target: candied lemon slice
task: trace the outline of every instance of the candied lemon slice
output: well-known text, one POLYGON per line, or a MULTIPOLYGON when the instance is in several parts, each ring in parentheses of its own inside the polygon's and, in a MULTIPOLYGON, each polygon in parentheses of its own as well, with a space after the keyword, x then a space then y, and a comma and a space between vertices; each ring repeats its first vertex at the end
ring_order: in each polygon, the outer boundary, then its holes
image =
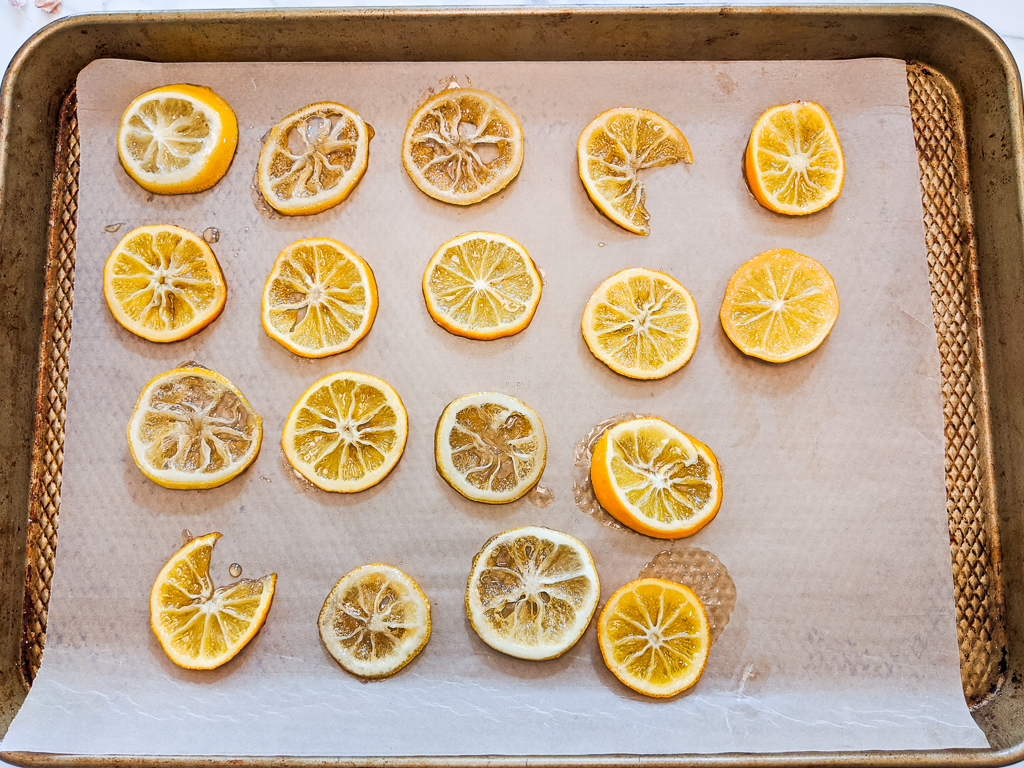
POLYGON ((239 390, 220 374, 196 365, 177 368, 154 377, 143 389, 128 425, 128 443, 135 463, 148 478, 165 487, 181 489, 199 489, 220 486, 238 475, 254 461, 259 452, 262 439, 262 421, 239 390))
POLYGON ((315 358, 324 357, 350 349, 368 333, 375 317, 378 305, 377 287, 372 271, 366 262, 345 245, 329 238, 307 238, 291 244, 280 253, 265 284, 262 303, 262 321, 266 333, 291 351, 304 357, 315 358))
POLYGON ((659 418, 646 417, 628 420, 609 427, 598 440, 591 460, 591 477, 595 494, 602 507, 622 523, 637 531, 657 538, 674 539, 692 535, 709 523, 717 514, 722 498, 722 481, 717 459, 707 446, 659 418))
POLYGON ((122 116, 117 137, 119 157, 126 173, 147 191, 160 194, 175 194, 199 192, 214 186, 227 171, 235 152, 238 136, 236 117, 229 105, 210 88, 177 83, 146 92, 131 102, 122 116))
POLYGON ((223 276, 215 256, 205 241, 188 231, 172 225, 150 225, 131 230, 115 247, 105 264, 103 282, 104 296, 111 313, 123 327, 141 337, 156 342, 170 342, 186 338, 203 329, 221 314, 226 300, 227 291, 223 276))
POLYGON ((406 574, 393 566, 378 563, 361 566, 347 573, 338 581, 326 599, 318 619, 320 636, 329 653, 348 672, 366 678, 382 678, 395 674, 412 660, 426 646, 431 630, 429 601, 416 582, 406 574))
POLYGON ((496 650, 514 657, 532 660, 544 660, 560 656, 577 642, 588 626, 596 608, 600 593, 599 579, 594 562, 587 548, 572 536, 546 528, 533 526, 513 529, 492 537, 475 557, 467 586, 466 603, 468 616, 474 629, 483 641, 496 650))
POLYGON ((744 353, 771 362, 785 362, 806 355, 818 347, 829 334, 839 314, 839 301, 834 281, 822 265, 813 259, 787 249, 772 249, 739 266, 729 282, 720 312, 722 326, 732 342, 744 353))
POLYGON ((277 574, 270 574, 257 579, 245 579, 216 589, 209 575, 209 565, 214 546, 222 534, 215 532, 194 539, 180 549, 166 564, 156 578, 150 594, 150 615, 151 627, 169 658, 177 665, 190 669, 213 669, 229 661, 251 640, 264 624, 274 595, 277 574))
POLYGON ((617 590, 607 602, 598 619, 598 640, 606 667, 625 685, 640 693, 654 697, 670 697, 693 686, 699 679, 705 667, 710 646, 710 631, 704 607, 693 591, 684 585, 656 578, 635 580, 617 590))
POLYGON ((695 303, 689 292, 677 281, 664 273, 642 268, 631 268, 619 272, 604 281, 595 291, 585 307, 581 325, 584 338, 592 353, 615 372, 636 379, 653 379, 662 378, 681 368, 692 356, 699 335, 700 325, 695 303))
POLYGON ((643 235, 650 234, 649 215, 645 207, 646 188, 637 174, 640 170, 682 162, 693 163, 693 157, 686 138, 672 123, 652 111, 623 107, 606 111, 593 120, 581 133, 577 144, 579 174, 588 195, 599 210, 618 225, 632 232, 643 235))
POLYGON ((344 105, 331 102, 322 102, 308 105, 286 117, 272 128, 260 153, 257 172, 260 192, 273 208, 286 215, 305 215, 319 213, 344 201, 359 182, 367 168, 369 144, 374 132, 359 115, 344 105))
POLYGON ((745 154, 745 170, 748 184, 757 201, 772 211, 793 215, 808 214, 825 208, 840 195, 844 179, 844 160, 838 137, 827 111, 821 105, 811 102, 796 102, 770 108, 762 114, 754 126, 745 154))
POLYGON ((485 232, 472 232, 453 239, 443 244, 430 260, 423 277, 423 291, 429 313, 437 324, 454 334, 470 338, 488 340, 516 334, 526 328, 532 319, 540 299, 542 287, 541 277, 527 252, 519 243, 503 235, 485 232))
POLYGON ((439 420, 435 435, 435 456, 438 472, 458 492, 471 500, 494 504, 511 502, 523 496, 537 484, 544 470, 546 458, 546 438, 540 418, 534 410, 516 398, 497 392, 479 392, 459 397, 445 408, 439 420))
POLYGON ((414 183, 426 194, 440 201, 460 205, 476 203, 500 191, 516 177, 522 164, 524 152, 523 132, 517 117, 500 99, 485 91, 455 86, 428 98, 410 118, 403 140, 403 163, 414 183))
POLYGON ((387 382, 370 375, 347 371, 329 375, 317 381, 304 392, 288 415, 282 438, 283 450, 291 465, 308 480, 324 490, 340 492, 358 492, 377 484, 391 471, 403 453, 408 429, 408 417, 399 395, 387 382))

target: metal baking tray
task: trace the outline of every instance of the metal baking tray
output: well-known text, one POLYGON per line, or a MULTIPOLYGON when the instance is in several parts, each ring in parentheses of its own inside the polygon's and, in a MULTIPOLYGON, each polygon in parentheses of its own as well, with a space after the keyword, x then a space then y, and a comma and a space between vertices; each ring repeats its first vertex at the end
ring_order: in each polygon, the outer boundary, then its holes
POLYGON ((908 88, 921 173, 922 206, 942 377, 948 512, 962 678, 966 700, 993 747, 977 750, 642 756, 398 758, 276 758, 97 756, 3 753, 0 758, 19 765, 110 765, 458 766, 794 766, 799 765, 996 766, 1024 760, 1024 473, 1018 470, 1024 449, 1024 291, 1024 122, 1020 76, 1009 52, 993 32, 966 14, 942 6, 830 6, 826 7, 320 10, 235 11, 83 16, 58 20, 33 37, 13 60, 0 89, 0 377, 0 462, 8 469, 0 479, 0 729, 4 733, 24 698, 43 655, 50 579, 57 552, 67 360, 72 322, 79 147, 74 85, 79 72, 94 59, 110 57, 149 61, 730 60, 838 59, 881 56, 906 60, 908 88))

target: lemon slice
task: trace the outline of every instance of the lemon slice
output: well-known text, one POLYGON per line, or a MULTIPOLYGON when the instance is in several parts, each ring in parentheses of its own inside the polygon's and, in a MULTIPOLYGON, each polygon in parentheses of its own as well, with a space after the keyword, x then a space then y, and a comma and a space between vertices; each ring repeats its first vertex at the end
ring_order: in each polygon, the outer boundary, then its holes
POLYGON ((435 435, 435 456, 438 472, 458 493, 471 500, 494 504, 512 502, 529 492, 538 482, 543 472, 546 459, 546 438, 541 420, 535 411, 517 398, 494 392, 479 392, 459 397, 445 408, 439 420, 435 435))
POLYGON ((403 140, 403 163, 414 183, 426 194, 440 201, 460 205, 476 203, 500 191, 516 177, 522 164, 524 152, 523 132, 516 115, 499 99, 483 90, 455 87, 445 90, 427 99, 410 118, 403 140))
POLYGON ((646 189, 637 174, 640 170, 682 162, 693 163, 692 154, 686 138, 672 123, 652 111, 623 107, 606 111, 593 120, 581 133, 577 145, 579 174, 588 195, 599 210, 618 225, 632 232, 643 235, 650 234, 649 215, 645 207, 646 189))
POLYGON ((423 291, 429 313, 436 323, 453 334, 475 339, 489 340, 515 334, 526 328, 532 319, 540 299, 542 287, 541 277, 529 255, 519 243, 503 235, 484 232, 472 232, 453 239, 443 244, 430 260, 423 277, 423 291))
POLYGON ((166 564, 156 578, 150 594, 150 615, 151 627, 168 657, 179 666, 190 669, 213 669, 222 665, 238 654, 264 625, 275 592, 276 574, 270 574, 259 579, 246 579, 215 589, 209 574, 209 565, 214 546, 222 534, 215 532, 194 539, 180 549, 166 564))
POLYGON ((717 459, 707 446, 659 418, 647 417, 628 420, 609 427, 598 440, 591 461, 591 477, 595 494, 602 507, 623 524, 641 533, 658 538, 675 539, 692 535, 709 523, 717 514, 722 498, 722 481, 717 459))
POLYGON ((815 260, 787 249, 775 249, 761 254, 740 266, 730 279, 720 313, 722 325, 730 339, 743 353, 771 362, 785 362, 806 355, 818 347, 829 334, 839 314, 839 301, 834 281, 822 265, 815 260))
POLYGON ((344 575, 330 592, 319 615, 318 624, 321 638, 329 653, 347 672, 366 678, 382 678, 395 674, 412 660, 426 646, 431 630, 429 601, 416 582, 406 574, 393 566, 378 563, 361 566, 344 575))
POLYGON ((229 105, 210 88, 177 83, 146 92, 131 102, 122 116, 117 136, 119 157, 126 173, 147 191, 160 194, 178 194, 199 192, 214 186, 226 173, 234 155, 238 140, 237 121, 229 105))
POLYGON ((291 465, 308 480, 324 490, 340 492, 358 492, 377 484, 391 471, 403 453, 408 429, 407 413, 397 393, 387 382, 370 375, 353 372, 339 372, 320 379, 306 390, 289 413, 282 436, 283 450, 291 465))
POLYGON ((693 686, 699 679, 705 667, 710 646, 710 631, 704 607, 693 591, 684 585, 656 578, 636 580, 618 589, 607 602, 598 619, 598 640, 605 664, 620 681, 637 692, 653 697, 671 697, 693 686))
POLYGON ((223 276, 215 256, 205 241, 188 231, 172 225, 150 225, 131 230, 116 246, 105 264, 103 282, 104 296, 111 313, 120 324, 132 333, 154 342, 169 342, 184 339, 203 329, 221 314, 226 300, 227 291, 223 276))
POLYGON ((656 379, 665 377, 682 367, 692 356, 699 335, 700 325, 695 303, 689 292, 678 282, 664 273, 642 268, 631 268, 619 272, 604 281, 595 291, 585 307, 581 325, 584 338, 592 353, 615 372, 636 379, 656 379))
POLYGON ((274 209, 286 215, 305 215, 319 213, 344 201, 362 178, 368 163, 369 142, 373 135, 372 130, 359 115, 344 105, 331 102, 321 102, 306 106, 283 119, 272 128, 261 151, 258 166, 258 183, 261 194, 274 209))
POLYGON ((466 603, 468 616, 475 631, 486 644, 505 654, 522 659, 543 660, 560 656, 577 642, 587 628, 595 611, 600 593, 599 579, 593 559, 585 546, 572 536, 543 527, 523 527, 506 531, 491 538, 475 557, 467 588, 466 603))
POLYGON ((262 421, 238 389, 220 374, 196 365, 174 369, 154 377, 141 392, 127 429, 129 447, 135 463, 150 480, 168 488, 187 489, 213 488, 222 485, 238 475, 254 461, 259 452, 262 439, 262 421))
POLYGON ((269 335, 295 354, 311 358, 324 357, 350 349, 368 333, 376 315, 378 304, 377 286, 371 269, 359 256, 342 243, 326 238, 307 238, 291 244, 280 253, 264 287, 262 306, 263 327, 269 335))
POLYGON ((808 214, 825 208, 840 195, 844 179, 844 160, 838 137, 827 112, 821 105, 811 102, 796 102, 774 107, 763 113, 754 126, 745 154, 745 173, 752 193, 763 206, 775 212, 793 215, 808 214))

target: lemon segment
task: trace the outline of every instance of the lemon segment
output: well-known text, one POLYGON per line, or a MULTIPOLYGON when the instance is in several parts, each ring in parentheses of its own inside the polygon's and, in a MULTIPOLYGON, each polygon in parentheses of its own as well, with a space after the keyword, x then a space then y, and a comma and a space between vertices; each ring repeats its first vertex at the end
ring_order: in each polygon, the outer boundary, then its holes
POLYGON ((135 228, 119 242, 106 261, 103 280, 104 298, 115 319, 130 332, 153 342, 172 342, 191 336, 204 328, 219 316, 225 305, 227 290, 217 259, 205 241, 188 231, 172 225, 153 225, 135 228))
POLYGON ((381 678, 393 675, 410 662, 425 646, 430 636, 431 629, 429 600, 412 578, 393 566, 377 563, 362 566, 347 573, 338 581, 328 596, 319 615, 318 624, 321 639, 329 653, 348 672, 364 678, 381 678))
POLYGON ((429 262, 423 277, 423 292, 429 313, 436 323, 451 333, 469 338, 487 340, 513 335, 525 329, 532 320, 541 296, 542 284, 541 278, 530 256, 519 243, 503 235, 485 232, 472 232, 443 243, 429 262))
POLYGON ((304 392, 288 415, 282 437, 283 450, 291 465, 310 482, 327 491, 344 492, 362 491, 380 482, 396 465, 404 450, 408 428, 408 417, 398 393, 385 381, 370 375, 347 371, 329 375, 317 381, 304 392))
POLYGON ((844 179, 844 160, 838 136, 827 112, 821 105, 811 102, 796 102, 773 107, 763 113, 754 126, 745 154, 744 165, 748 184, 758 203, 775 212, 792 215, 804 215, 826 208, 840 195, 844 179))
POLYGON ((639 532, 656 538, 675 539, 692 535, 709 523, 717 514, 722 498, 722 480, 717 459, 707 446, 659 418, 647 417, 628 420, 609 427, 598 440, 591 460, 591 477, 595 494, 602 507, 623 524, 639 532))
POLYGON ((366 262, 342 243, 326 238, 307 238, 291 244, 280 253, 265 284, 262 303, 262 325, 270 336, 295 354, 310 358, 324 357, 350 349, 369 332, 378 308, 377 288, 372 271, 366 262))
POLYGON ((631 268, 619 272, 604 281, 594 292, 586 305, 581 324, 584 339, 593 354, 615 372, 634 379, 658 379, 669 375, 687 363, 692 355, 699 335, 700 325, 695 303, 689 292, 677 281, 664 273, 642 268, 631 268))
POLYGON ((654 697, 671 697, 691 687, 699 680, 705 667, 710 646, 710 631, 704 607, 693 591, 684 585, 656 578, 633 581, 617 590, 608 601, 598 618, 598 640, 606 667, 625 685, 643 694, 654 697))
POLYGON ((577 642, 588 626, 596 608, 600 593, 599 579, 594 562, 587 548, 578 540, 564 533, 541 527, 523 527, 506 531, 491 538, 474 559, 466 596, 467 613, 474 630, 487 645, 510 656, 531 660, 544 660, 560 656, 577 642))
POLYGON ((147 92, 133 100, 122 115, 117 137, 120 162, 131 178, 148 191, 159 194, 176 194, 200 192, 214 186, 227 171, 234 156, 238 138, 237 121, 229 105, 211 89, 197 85, 178 84, 165 86, 147 92))
POLYGON ((260 153, 257 175, 260 192, 273 208, 285 215, 308 215, 322 212, 344 201, 362 178, 368 163, 369 142, 373 135, 372 130, 356 112, 341 104, 330 102, 321 102, 308 105, 286 117, 272 128, 260 153))
POLYGON ((720 312, 722 325, 730 340, 745 354, 775 363, 786 362, 810 353, 819 346, 829 334, 839 314, 839 301, 834 281, 825 268, 815 260, 787 249, 775 249, 761 254, 740 266, 729 281, 720 312))
POLYGON ((156 578, 150 594, 150 615, 151 627, 169 658, 179 666, 190 669, 211 669, 221 666, 235 656, 263 626, 273 600, 277 574, 270 574, 259 579, 246 579, 215 589, 209 574, 209 564, 214 547, 221 534, 215 532, 192 540, 178 551, 167 563, 156 578))
POLYGON ((147 383, 140 395, 127 428, 129 448, 137 466, 149 479, 165 487, 179 489, 202 489, 220 486, 237 476, 254 461, 259 452, 262 439, 262 420, 238 389, 220 374, 196 365, 179 368, 160 374, 147 383))
POLYGON ((458 205, 467 205, 478 202, 498 192, 510 183, 519 172, 524 156, 523 130, 514 113, 495 95, 477 89, 453 87, 428 98, 410 118, 403 139, 403 163, 413 182, 427 195, 441 201, 458 205))
POLYGON ((669 121, 653 112, 642 109, 623 107, 609 110, 599 115, 581 133, 577 146, 579 174, 589 197, 600 211, 618 225, 637 234, 646 235, 650 233, 649 215, 645 207, 646 189, 638 174, 640 170, 682 162, 693 163, 692 152, 684 135, 669 121))
POLYGON ((520 498, 536 485, 544 470, 546 459, 546 438, 541 420, 535 411, 517 398, 494 392, 479 392, 459 397, 445 408, 439 420, 435 434, 435 458, 438 472, 458 493, 471 500, 493 504, 508 503, 520 498))

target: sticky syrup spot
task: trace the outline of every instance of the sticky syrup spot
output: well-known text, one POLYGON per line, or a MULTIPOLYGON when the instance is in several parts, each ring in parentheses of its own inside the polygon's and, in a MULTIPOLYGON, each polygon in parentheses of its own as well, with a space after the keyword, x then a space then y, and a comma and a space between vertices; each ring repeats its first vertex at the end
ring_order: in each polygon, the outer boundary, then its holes
POLYGON ((683 547, 678 549, 662 551, 641 569, 638 578, 658 578, 682 584, 691 588, 696 594, 705 608, 710 628, 710 640, 713 645, 723 631, 736 604, 737 596, 735 585, 724 564, 712 553, 697 547, 683 547))

